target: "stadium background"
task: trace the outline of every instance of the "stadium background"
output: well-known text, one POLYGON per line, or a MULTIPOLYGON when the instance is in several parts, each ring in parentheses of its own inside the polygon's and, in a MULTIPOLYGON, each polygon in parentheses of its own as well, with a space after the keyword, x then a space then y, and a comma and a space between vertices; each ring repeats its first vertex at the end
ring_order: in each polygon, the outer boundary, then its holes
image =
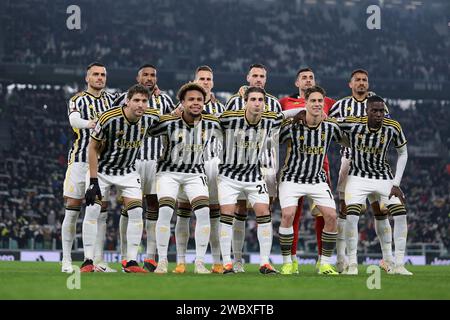
MULTIPOLYGON (((348 78, 351 70, 361 66, 369 71, 370 89, 387 98, 393 117, 401 123, 409 142, 409 160, 402 184, 407 200, 409 229, 407 254, 421 256, 419 263, 450 264, 450 125, 450 26, 450 3, 446 0, 424 1, 395 0, 375 1, 300 0, 294 1, 217 0, 213 1, 154 1, 132 0, 127 2, 109 1, 15 1, 5 0, 0 8, 0 260, 58 260, 61 247, 61 224, 63 217, 62 185, 66 166, 66 159, 72 136, 66 113, 66 104, 69 97, 84 87, 85 66, 95 60, 103 62, 108 70, 107 90, 124 91, 134 83, 137 67, 144 63, 154 63, 158 68, 158 86, 173 96, 180 85, 191 79, 197 65, 208 64, 214 69, 215 91, 222 103, 244 83, 248 66, 252 63, 264 63, 268 68, 267 90, 278 97, 294 93, 297 89, 293 86, 296 71, 302 66, 312 66, 318 83, 327 89, 328 96, 336 99, 349 95, 348 78), (81 30, 69 30, 66 26, 67 6, 77 4, 81 10, 81 30), (366 7, 377 3, 381 8, 381 30, 368 30, 366 7)), ((371 214, 366 214, 360 223, 360 252, 362 257, 379 258, 380 252, 371 214)), ((312 217, 309 213, 303 216, 299 245, 299 254, 306 258, 315 256, 316 244, 312 217)), ((106 248, 114 252, 118 247, 118 228, 119 206, 113 201, 109 215, 106 248)), ((252 216, 247 223, 245 251, 249 253, 258 251, 255 220, 252 216)), ((337 183, 338 150, 330 150, 333 185, 337 183)), ((274 215, 274 254, 280 254, 277 232, 281 212, 277 209, 274 215)), ((76 247, 81 250, 81 214, 78 226, 76 247)), ((111 255, 107 258, 114 260, 119 256, 111 255)), ((195 248, 191 238, 190 249, 195 248)), ((172 237, 172 253, 175 248, 172 237)))

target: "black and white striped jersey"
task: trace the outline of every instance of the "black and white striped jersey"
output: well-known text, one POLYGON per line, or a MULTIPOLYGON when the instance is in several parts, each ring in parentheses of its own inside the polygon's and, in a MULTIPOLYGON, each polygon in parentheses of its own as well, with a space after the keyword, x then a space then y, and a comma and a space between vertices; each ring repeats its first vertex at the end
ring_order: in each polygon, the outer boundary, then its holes
POLYGON ((159 122, 159 114, 158 110, 152 109, 147 109, 144 114, 137 122, 133 123, 128 120, 124 112, 124 106, 113 108, 103 113, 91 135, 93 139, 104 142, 104 146, 101 151, 98 162, 98 172, 109 175, 117 176, 129 173, 135 170, 135 161, 139 154, 140 149, 150 128, 155 127, 159 122))
POLYGON ((367 117, 347 117, 338 119, 339 126, 349 137, 351 149, 351 161, 349 175, 359 176, 365 178, 388 180, 386 179, 393 179, 391 169, 386 158, 391 142, 395 148, 399 148, 407 143, 405 136, 399 123, 395 120, 384 118, 382 125, 379 129, 369 129, 367 117))
MULTIPOLYGON (((219 117, 221 116, 225 109, 224 105, 220 102, 217 99, 214 103, 210 100, 209 100, 205 103, 203 111, 208 114, 215 115, 213 116, 219 117)), ((218 137, 213 136, 210 144, 208 144, 207 153, 207 160, 219 156, 222 147, 221 144, 222 143, 221 139, 216 138, 218 137)))
POLYGON ((192 173, 199 173, 204 174, 204 163, 206 150, 211 142, 213 136, 218 137, 222 136, 218 118, 212 115, 202 114, 201 119, 193 125, 186 123, 182 116, 165 115, 161 116, 159 125, 149 131, 151 135, 162 137, 164 152, 158 161, 157 172, 192 173))
MULTIPOLYGON (((162 143, 161 139, 157 137, 152 137, 147 137, 142 145, 139 156, 139 160, 157 160, 162 154, 162 143)), ((149 108, 158 110, 160 115, 166 114, 170 114, 175 108, 172 99, 166 93, 162 93, 158 96, 152 95, 149 101, 149 108)), ((126 101, 127 91, 119 96, 115 102, 115 106, 121 106, 125 104, 126 101)))
MULTIPOLYGON (((84 91, 77 94, 70 99, 68 105, 68 115, 74 112, 79 112, 81 116, 81 119, 88 120, 98 120, 101 114, 112 107, 115 97, 116 96, 103 90, 100 95, 96 97, 88 92, 84 91)), ((87 128, 83 129, 77 128, 73 128, 74 140, 68 154, 68 163, 79 162, 88 162, 88 148, 90 133, 91 130, 87 128)))
MULTIPOLYGON (((338 118, 342 118, 351 116, 356 117, 362 117, 367 115, 366 109, 367 103, 367 97, 363 100, 358 100, 352 96, 347 96, 337 101, 331 108, 328 115, 330 117, 338 118)), ((351 152, 349 148, 343 147, 341 149, 341 155, 348 159, 349 159, 351 152)), ((385 103, 385 117, 389 118, 391 117, 387 106, 385 103)), ((368 97, 375 94, 373 92, 369 92, 368 97)))
MULTIPOLYGON (((267 168, 273 168, 277 169, 278 166, 277 161, 277 148, 267 148, 264 154, 261 159, 261 163, 262 167, 267 168)), ((241 110, 245 107, 245 103, 244 98, 238 94, 234 94, 228 101, 225 107, 225 111, 236 111, 241 110)), ((278 99, 271 95, 266 93, 265 100, 265 112, 273 112, 278 113, 282 112, 282 109, 278 99)), ((278 144, 273 143, 274 147, 278 144)))
POLYGON ((268 112, 263 112, 260 121, 255 124, 250 124, 245 117, 245 110, 238 111, 225 111, 220 118, 223 134, 223 153, 221 161, 219 165, 219 174, 229 178, 244 182, 256 182, 261 180, 261 159, 269 147, 271 149, 269 136, 271 136, 273 131, 278 131, 284 118, 282 113, 268 112))
POLYGON ((214 115, 214 116, 218 117, 225 111, 225 107, 220 101, 216 100, 213 102, 210 100, 209 100, 205 103, 204 108, 204 112, 208 114, 214 115))
POLYGON ((293 124, 292 119, 288 119, 283 122, 280 132, 280 143, 287 143, 288 145, 285 163, 281 170, 280 180, 298 183, 304 183, 313 184, 327 181, 327 177, 323 167, 323 163, 332 139, 333 140, 340 143, 343 134, 335 119, 327 119, 323 121, 315 127, 311 127, 301 124, 293 124))

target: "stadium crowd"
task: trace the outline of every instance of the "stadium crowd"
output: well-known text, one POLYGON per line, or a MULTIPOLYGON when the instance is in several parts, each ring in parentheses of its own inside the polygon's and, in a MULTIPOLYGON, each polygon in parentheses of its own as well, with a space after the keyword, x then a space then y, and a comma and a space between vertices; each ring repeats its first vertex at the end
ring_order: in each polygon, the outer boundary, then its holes
POLYGON ((255 61, 264 61, 269 68, 279 73, 292 74, 298 68, 297 61, 306 61, 320 76, 335 77, 346 77, 349 70, 353 69, 356 56, 360 65, 367 66, 368 71, 383 79, 396 79, 450 81, 450 65, 447 58, 450 47, 447 23, 448 2, 442 1, 435 7, 425 1, 414 10, 397 5, 382 6, 382 22, 380 30, 369 30, 366 26, 367 15, 366 10, 374 1, 357 1, 351 6, 334 4, 316 5, 303 1, 274 1, 258 2, 234 0, 208 2, 207 6, 200 0, 184 2, 170 0, 146 2, 141 0, 127 2, 113 1, 77 1, 81 11, 81 30, 70 30, 65 26, 69 15, 65 12, 71 2, 46 0, 38 6, 32 1, 6 1, 1 19, 5 27, 1 32, 5 40, 0 42, 1 62, 10 63, 75 65, 84 67, 86 57, 103 62, 111 68, 134 67, 144 61, 152 61, 162 69, 171 70, 175 69, 192 70, 198 65, 207 64, 222 72, 243 72, 249 64, 255 61))
MULTIPOLYGON (((61 248, 61 224, 64 214, 62 189, 72 131, 67 118, 66 104, 70 94, 65 88, 40 86, 20 88, 16 87, 0 95, 1 111, 0 124, 9 128, 9 142, 2 141, 0 152, 0 221, 0 248, 41 248, 48 249, 61 248)), ((450 157, 448 153, 443 155, 440 151, 450 149, 449 115, 446 111, 450 106, 449 102, 444 103, 429 101, 418 102, 404 110, 399 103, 392 101, 390 106, 393 117, 399 120, 409 141, 411 151, 402 183, 402 187, 407 198, 409 231, 408 243, 421 243, 440 244, 450 250, 450 157), (433 150, 427 149, 421 155, 421 146, 429 144, 433 150)), ((360 251, 365 252, 379 252, 379 245, 375 233, 371 215, 366 214, 361 223, 360 234, 360 251)), ((120 207, 113 195, 110 206, 106 242, 105 246, 107 250, 117 250, 120 207)), ((300 233, 299 252, 315 252, 314 221, 310 214, 304 215, 300 233)), ((247 222, 246 243, 246 251, 257 251, 258 245, 254 216, 247 222)), ((333 184, 336 185, 339 162, 338 148, 330 150, 333 184)), ((280 252, 277 232, 280 221, 280 211, 278 207, 274 215, 274 252, 280 252)), ((82 247, 81 238, 81 214, 77 229, 78 247, 82 247)), ((190 248, 194 248, 194 233, 191 231, 190 248)), ((170 243, 174 247, 174 239, 170 243)))

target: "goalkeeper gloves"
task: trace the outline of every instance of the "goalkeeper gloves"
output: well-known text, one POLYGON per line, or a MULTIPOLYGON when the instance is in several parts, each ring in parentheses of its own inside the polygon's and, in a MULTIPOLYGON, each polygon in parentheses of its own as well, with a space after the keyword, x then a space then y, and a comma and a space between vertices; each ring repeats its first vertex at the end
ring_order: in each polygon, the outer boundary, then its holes
POLYGON ((85 195, 86 205, 95 205, 96 195, 101 202, 102 198, 102 197, 100 188, 98 182, 98 178, 90 178, 90 184, 87 190, 85 195))

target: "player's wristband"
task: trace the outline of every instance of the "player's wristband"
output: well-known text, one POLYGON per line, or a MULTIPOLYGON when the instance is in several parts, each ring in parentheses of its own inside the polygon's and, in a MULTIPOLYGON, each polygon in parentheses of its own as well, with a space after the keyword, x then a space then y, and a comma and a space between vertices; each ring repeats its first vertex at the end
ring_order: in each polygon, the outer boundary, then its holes
POLYGON ((90 182, 89 185, 98 185, 98 178, 90 178, 90 182))

